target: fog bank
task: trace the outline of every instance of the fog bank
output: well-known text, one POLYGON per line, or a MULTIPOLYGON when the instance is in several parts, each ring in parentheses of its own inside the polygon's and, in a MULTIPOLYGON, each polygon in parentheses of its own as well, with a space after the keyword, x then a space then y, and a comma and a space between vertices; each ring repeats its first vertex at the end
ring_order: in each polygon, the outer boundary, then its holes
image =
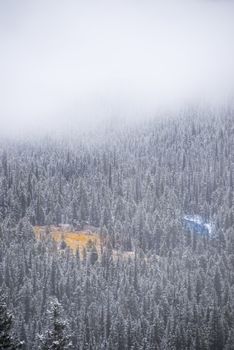
POLYGON ((1 132, 8 135, 25 132, 49 132, 92 125, 100 120, 120 117, 128 119, 145 118, 165 109, 173 110, 188 104, 210 104, 216 106, 224 104, 231 100, 234 86, 234 23, 233 19, 234 5, 232 1, 184 1, 180 0, 132 1, 92 1, 54 0, 26 1, 0 0, 0 42, 1 46, 0 65, 0 112, 1 132))

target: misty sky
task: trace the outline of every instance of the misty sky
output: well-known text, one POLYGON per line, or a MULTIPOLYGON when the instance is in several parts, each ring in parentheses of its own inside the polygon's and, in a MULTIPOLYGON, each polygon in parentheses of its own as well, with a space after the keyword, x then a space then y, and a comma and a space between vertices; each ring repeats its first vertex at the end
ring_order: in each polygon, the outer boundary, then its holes
POLYGON ((10 133, 23 130, 51 130, 55 124, 57 128, 92 123, 97 119, 105 118, 144 116, 155 113, 159 108, 174 108, 188 103, 205 102, 216 104, 225 103, 232 95, 234 84, 234 2, 217 0, 185 0, 126 1, 54 0, 0 0, 0 126, 2 131, 10 133))

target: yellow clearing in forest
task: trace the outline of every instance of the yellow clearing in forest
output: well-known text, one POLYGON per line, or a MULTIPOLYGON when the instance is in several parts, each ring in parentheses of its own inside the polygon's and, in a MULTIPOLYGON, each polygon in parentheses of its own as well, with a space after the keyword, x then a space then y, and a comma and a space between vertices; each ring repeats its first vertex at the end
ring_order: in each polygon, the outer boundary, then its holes
POLYGON ((101 248, 100 247, 100 238, 98 234, 96 233, 91 233, 84 231, 68 231, 59 227, 55 226, 46 227, 44 226, 35 226, 34 228, 34 232, 37 239, 39 239, 45 235, 46 237, 47 233, 45 232, 49 232, 48 234, 57 242, 62 242, 63 240, 66 242, 67 246, 71 248, 74 252, 78 249, 77 248, 81 249, 85 247, 86 247, 88 242, 91 241, 96 245, 97 249, 101 248))

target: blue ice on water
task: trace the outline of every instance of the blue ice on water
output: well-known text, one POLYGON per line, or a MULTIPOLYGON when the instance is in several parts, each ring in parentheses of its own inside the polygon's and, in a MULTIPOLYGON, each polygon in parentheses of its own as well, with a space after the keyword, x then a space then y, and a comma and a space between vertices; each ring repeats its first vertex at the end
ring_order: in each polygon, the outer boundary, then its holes
POLYGON ((184 227, 192 232, 196 233, 199 235, 203 236, 207 236, 211 237, 213 232, 213 225, 205 220, 200 216, 196 215, 185 215, 183 218, 183 223, 184 227))

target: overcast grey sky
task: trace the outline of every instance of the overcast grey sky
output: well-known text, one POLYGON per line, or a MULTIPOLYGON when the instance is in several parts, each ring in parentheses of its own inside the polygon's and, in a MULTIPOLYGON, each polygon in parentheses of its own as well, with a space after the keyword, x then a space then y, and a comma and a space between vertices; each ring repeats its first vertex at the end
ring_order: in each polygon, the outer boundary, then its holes
POLYGON ((147 115, 155 112, 158 108, 175 107, 191 102, 202 101, 219 104, 231 97, 234 86, 234 2, 217 0, 146 0, 138 1, 124 0, 109 1, 97 0, 0 0, 0 130, 11 132, 21 130, 51 130, 55 124, 59 129, 66 124, 73 126, 93 121, 105 117, 147 115))

